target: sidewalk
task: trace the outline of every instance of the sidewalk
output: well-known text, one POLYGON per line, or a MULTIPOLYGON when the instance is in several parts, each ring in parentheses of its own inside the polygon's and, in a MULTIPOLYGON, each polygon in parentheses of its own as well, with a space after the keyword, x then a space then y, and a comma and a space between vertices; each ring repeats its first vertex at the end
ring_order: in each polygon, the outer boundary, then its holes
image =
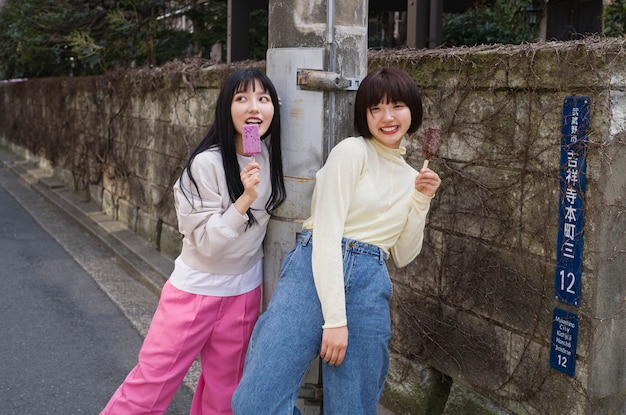
POLYGON ((174 261, 165 255, 148 245, 146 241, 122 223, 114 220, 102 212, 98 206, 93 203, 86 201, 78 194, 67 189, 64 184, 33 163, 20 160, 12 154, 0 149, 0 158, 4 165, 32 189, 41 196, 64 212, 85 230, 105 246, 118 258, 129 273, 157 295, 170 274, 174 267, 174 261))

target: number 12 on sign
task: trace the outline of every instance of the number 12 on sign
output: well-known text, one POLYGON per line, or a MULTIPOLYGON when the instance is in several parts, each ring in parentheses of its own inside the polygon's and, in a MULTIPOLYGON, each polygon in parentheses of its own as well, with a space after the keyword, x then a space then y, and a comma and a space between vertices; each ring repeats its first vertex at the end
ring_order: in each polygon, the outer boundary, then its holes
POLYGON ((576 288, 580 285, 577 280, 576 275, 572 272, 567 272, 562 269, 559 272, 560 286, 559 288, 560 292, 568 293, 566 294, 570 295, 576 295, 578 291, 576 288))
POLYGON ((555 308, 553 315, 552 334, 550 356, 550 366, 570 376, 574 376, 575 372, 577 347, 578 327, 578 315, 559 308, 555 308))
POLYGON ((587 157, 590 102, 589 97, 571 96, 565 98, 563 108, 561 143, 559 208, 555 284, 555 296, 558 301, 578 307, 580 303, 580 281, 582 273, 582 262, 584 219, 584 205, 586 181, 586 161, 587 157))

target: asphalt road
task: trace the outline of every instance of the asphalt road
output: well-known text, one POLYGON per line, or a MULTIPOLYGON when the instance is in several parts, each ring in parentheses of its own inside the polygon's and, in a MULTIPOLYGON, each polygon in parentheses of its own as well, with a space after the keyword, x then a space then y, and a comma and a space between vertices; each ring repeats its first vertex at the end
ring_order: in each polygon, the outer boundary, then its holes
MULTIPOLYGON (((0 415, 98 414, 134 364, 143 339, 142 335, 157 304, 156 296, 126 274, 107 251, 73 222, 19 181, 13 173, 0 169, 0 415), (133 319, 129 320, 124 313, 134 313, 133 319), (111 292, 123 293, 123 296, 111 296, 111 292), (144 323, 133 325, 131 320, 144 323)), ((192 393, 183 385, 167 413, 173 415, 188 413, 192 393)))

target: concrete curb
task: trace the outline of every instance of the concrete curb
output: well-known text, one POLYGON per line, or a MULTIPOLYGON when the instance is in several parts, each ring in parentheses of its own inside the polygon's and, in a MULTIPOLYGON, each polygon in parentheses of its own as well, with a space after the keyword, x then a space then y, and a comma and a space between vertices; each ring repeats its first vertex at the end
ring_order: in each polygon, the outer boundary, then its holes
POLYGON ((174 268, 174 260, 168 257, 149 245, 146 241, 122 223, 117 221, 103 213, 96 204, 86 201, 78 194, 67 189, 65 185, 55 178, 48 172, 31 162, 17 160, 7 165, 8 169, 17 175, 37 193, 49 202, 57 207, 82 228, 98 241, 117 258, 127 272, 158 296, 161 288, 174 268))

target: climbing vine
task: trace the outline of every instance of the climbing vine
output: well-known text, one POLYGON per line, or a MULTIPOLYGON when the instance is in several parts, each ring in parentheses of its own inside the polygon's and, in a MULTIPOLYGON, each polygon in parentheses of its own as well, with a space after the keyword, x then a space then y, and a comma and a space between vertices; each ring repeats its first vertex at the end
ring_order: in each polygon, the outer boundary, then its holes
MULTIPOLYGON (((369 67, 394 66, 409 72, 421 89, 426 113, 422 129, 406 140, 406 160, 418 169, 422 163, 421 142, 425 128, 438 125, 445 135, 438 157, 429 164, 444 179, 440 190, 431 203, 423 251, 414 263, 402 269, 389 268, 394 282, 392 352, 439 371, 441 381, 460 384, 519 414, 584 413, 591 398, 587 393, 589 386, 586 376, 566 377, 548 365, 552 309, 559 304, 553 297, 558 205, 561 110, 565 95, 587 95, 592 101, 588 172, 587 217, 585 243, 594 249, 585 262, 582 304, 578 310, 580 326, 578 366, 585 373, 595 331, 601 323, 593 309, 613 299, 594 299, 597 263, 622 264, 625 233, 614 232, 598 237, 608 226, 597 212, 602 211, 617 228, 625 226, 623 197, 626 179, 616 173, 625 169, 624 152, 626 141, 620 109, 613 113, 611 108, 622 104, 626 39, 588 38, 571 42, 427 50, 369 51, 369 67)), ((204 133, 212 115, 210 93, 234 66, 214 66, 205 60, 189 60, 158 67, 113 72, 100 77, 54 80, 43 79, 2 85, 0 105, 0 134, 59 167, 73 171, 76 190, 102 185, 118 198, 153 214, 165 223, 173 223, 170 188, 187 156, 204 133)), ((624 305, 618 302, 603 319, 624 319, 624 305)), ((238 66, 263 66, 264 62, 240 62, 238 66)), ((397 413, 413 413, 398 403, 397 413)))
MULTIPOLYGON (((370 67, 397 66, 411 73, 422 91, 425 108, 424 128, 407 141, 407 161, 418 168, 422 161, 421 142, 426 126, 439 126, 445 135, 438 157, 429 165, 441 175, 443 183, 431 206, 423 253, 406 269, 393 269, 394 281, 392 349, 399 354, 436 368, 451 382, 459 382, 520 414, 584 413, 587 386, 585 377, 563 378, 562 374, 548 367, 552 310, 560 304, 554 298, 554 281, 559 192, 561 110, 565 95, 589 95, 593 102, 588 169, 588 186, 595 189, 587 205, 601 210, 603 184, 593 183, 593 178, 611 169, 610 155, 623 150, 624 136, 610 147, 604 143, 612 74, 624 72, 618 67, 625 57, 624 40, 589 38, 578 42, 489 47, 459 48, 453 50, 376 52, 370 53, 370 67), (564 382, 583 399, 569 401, 559 385, 564 382)), ((591 314, 593 295, 593 270, 585 268, 587 287, 579 313, 584 333, 597 323, 591 314)), ((592 334, 579 336, 579 365, 584 368, 586 350, 590 345, 592 334)))

